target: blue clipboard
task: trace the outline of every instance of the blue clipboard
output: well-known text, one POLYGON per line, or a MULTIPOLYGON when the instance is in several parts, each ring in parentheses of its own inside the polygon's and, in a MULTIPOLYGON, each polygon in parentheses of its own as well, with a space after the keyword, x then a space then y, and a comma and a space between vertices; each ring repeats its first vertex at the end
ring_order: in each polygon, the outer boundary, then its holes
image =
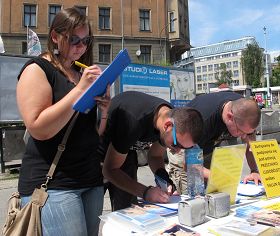
POLYGON ((96 103, 95 99, 93 98, 97 96, 101 96, 106 92, 106 88, 108 84, 112 84, 123 71, 131 62, 131 60, 126 49, 120 51, 112 62, 102 73, 92 84, 81 96, 74 104, 73 107, 74 110, 84 113, 87 113, 93 108, 96 103))

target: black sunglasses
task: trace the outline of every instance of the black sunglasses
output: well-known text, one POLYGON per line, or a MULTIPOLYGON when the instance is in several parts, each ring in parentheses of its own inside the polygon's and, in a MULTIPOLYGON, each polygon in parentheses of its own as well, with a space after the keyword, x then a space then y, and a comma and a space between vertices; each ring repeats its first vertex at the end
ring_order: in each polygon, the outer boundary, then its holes
POLYGON ((83 38, 78 37, 80 36, 73 35, 69 37, 68 36, 68 40, 71 45, 77 45, 81 43, 79 42, 82 42, 84 46, 88 46, 92 41, 92 36, 87 36, 83 38))
POLYGON ((173 124, 172 130, 173 144, 171 146, 174 148, 187 149, 191 149, 195 146, 187 147, 187 148, 183 146, 177 141, 176 132, 176 126, 174 121, 172 122, 173 124))

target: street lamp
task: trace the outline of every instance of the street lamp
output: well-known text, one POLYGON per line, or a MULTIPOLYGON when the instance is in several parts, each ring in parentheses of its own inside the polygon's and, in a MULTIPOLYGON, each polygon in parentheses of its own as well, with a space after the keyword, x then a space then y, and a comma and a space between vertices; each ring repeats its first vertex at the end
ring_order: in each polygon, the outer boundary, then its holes
POLYGON ((264 25, 263 29, 264 33, 265 51, 265 73, 267 85, 267 101, 269 101, 268 107, 269 105, 269 108, 271 104, 270 103, 270 84, 269 77, 268 62, 267 46, 266 39, 266 28, 264 25))
MULTIPOLYGON (((163 56, 162 40, 161 36, 163 31, 164 30, 173 22, 177 20, 177 18, 174 18, 170 20, 171 21, 167 23, 161 30, 159 35, 160 39, 160 47, 161 61, 163 56)), ((165 39, 165 44, 166 42, 166 37, 165 39)), ((165 50, 166 52, 166 47, 165 50)), ((166 57, 165 58, 166 60, 166 57)))

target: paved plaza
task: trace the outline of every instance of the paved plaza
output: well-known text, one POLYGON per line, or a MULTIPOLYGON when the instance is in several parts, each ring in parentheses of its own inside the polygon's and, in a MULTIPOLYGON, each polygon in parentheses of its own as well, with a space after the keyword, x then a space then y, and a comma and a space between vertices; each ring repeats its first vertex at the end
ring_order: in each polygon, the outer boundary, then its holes
MULTIPOLYGON (((6 213, 7 202, 9 198, 13 192, 17 191, 17 187, 18 179, 16 178, 12 179, 8 179, 10 175, 4 174, 0 174, 0 220, 1 230, 5 221, 6 213)), ((154 183, 153 176, 151 171, 148 166, 143 166, 138 169, 138 174, 139 182, 140 182, 146 185, 153 185, 154 183)), ((111 209, 108 191, 107 191, 104 197, 103 215, 104 214, 108 213, 112 210, 111 209)), ((100 228, 100 234, 98 235, 103 235, 101 234, 102 226, 102 222, 100 228)))

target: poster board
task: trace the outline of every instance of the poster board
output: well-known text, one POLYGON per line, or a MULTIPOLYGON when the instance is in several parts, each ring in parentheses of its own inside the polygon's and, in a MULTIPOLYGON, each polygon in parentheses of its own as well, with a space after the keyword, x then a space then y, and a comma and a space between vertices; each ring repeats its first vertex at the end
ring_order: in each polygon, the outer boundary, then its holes
POLYGON ((257 141, 250 142, 250 147, 252 151, 257 164, 260 176, 268 198, 273 197, 280 196, 280 149, 278 144, 276 140, 272 139, 273 140, 257 141))
POLYGON ((236 145, 226 146, 220 147, 216 147, 213 153, 210 170, 210 176, 208 180, 208 184, 207 186, 206 193, 219 192, 224 192, 230 194, 230 200, 231 204, 235 204, 235 200, 237 192, 237 188, 239 184, 243 166, 243 160, 245 156, 246 148, 246 144, 240 144, 236 145))

